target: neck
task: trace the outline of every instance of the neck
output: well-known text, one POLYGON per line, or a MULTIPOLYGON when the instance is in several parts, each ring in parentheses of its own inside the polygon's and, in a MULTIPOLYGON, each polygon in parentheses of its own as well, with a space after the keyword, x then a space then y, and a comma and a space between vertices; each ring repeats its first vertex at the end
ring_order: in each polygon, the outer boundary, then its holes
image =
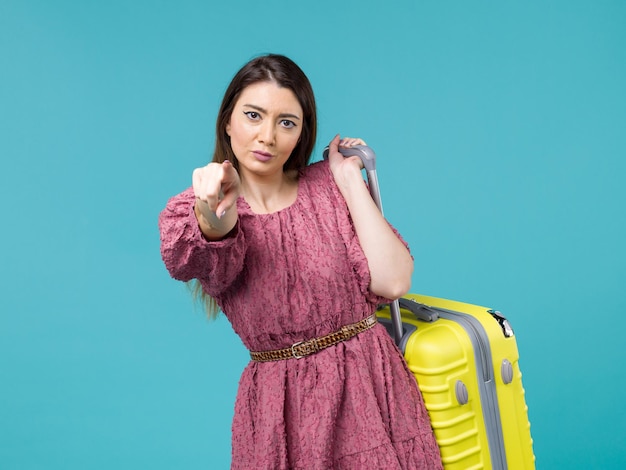
POLYGON ((264 177, 260 177, 256 175, 242 175, 242 193, 246 201, 255 213, 272 213, 278 211, 287 207, 293 203, 297 196, 297 180, 296 175, 291 172, 287 173, 280 172, 280 174, 264 177))

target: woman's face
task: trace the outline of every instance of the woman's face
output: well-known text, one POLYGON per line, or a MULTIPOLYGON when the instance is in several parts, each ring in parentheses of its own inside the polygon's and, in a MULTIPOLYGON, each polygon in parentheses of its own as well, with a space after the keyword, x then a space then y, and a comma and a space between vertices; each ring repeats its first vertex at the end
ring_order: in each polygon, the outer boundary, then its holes
POLYGON ((245 178, 246 172, 260 176, 270 176, 282 171, 284 166, 298 142, 302 131, 303 121, 303 111, 296 96, 290 89, 281 87, 273 82, 259 82, 245 87, 234 106, 226 131, 230 138, 231 148, 239 163, 239 170, 245 178))

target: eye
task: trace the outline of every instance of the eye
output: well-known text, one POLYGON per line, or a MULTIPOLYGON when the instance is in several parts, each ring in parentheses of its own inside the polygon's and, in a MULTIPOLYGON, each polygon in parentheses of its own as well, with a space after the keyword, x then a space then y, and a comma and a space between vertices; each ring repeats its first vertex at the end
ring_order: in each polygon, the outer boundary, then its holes
POLYGON ((256 120, 260 119, 260 116, 258 112, 254 111, 244 111, 244 114, 251 120, 256 120))
POLYGON ((290 129, 296 126, 296 125, 293 121, 285 119, 284 119, 280 121, 280 125, 285 128, 290 129))

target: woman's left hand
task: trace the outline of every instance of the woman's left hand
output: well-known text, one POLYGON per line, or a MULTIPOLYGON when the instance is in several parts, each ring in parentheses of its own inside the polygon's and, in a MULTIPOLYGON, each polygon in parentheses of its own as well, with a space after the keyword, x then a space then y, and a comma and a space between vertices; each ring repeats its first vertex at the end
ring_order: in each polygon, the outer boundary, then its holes
POLYGON ((366 145, 365 141, 359 138, 346 137, 342 138, 337 134, 329 144, 329 157, 330 168, 336 181, 340 187, 346 178, 358 172, 360 178, 360 171, 363 167, 363 161, 357 156, 345 157, 338 151, 339 147, 348 148, 358 145, 366 145))

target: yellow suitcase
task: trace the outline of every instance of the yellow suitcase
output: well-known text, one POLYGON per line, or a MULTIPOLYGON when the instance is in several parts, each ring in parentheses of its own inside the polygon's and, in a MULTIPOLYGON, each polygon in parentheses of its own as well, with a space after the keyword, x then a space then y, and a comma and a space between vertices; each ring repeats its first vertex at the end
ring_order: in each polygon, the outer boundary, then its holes
MULTIPOLYGON (((518 362, 519 356, 515 336, 508 322, 499 312, 483 307, 427 296, 410 294, 399 301, 403 333, 396 335, 409 367, 418 381, 440 449, 444 466, 447 470, 490 469, 535 469, 535 463, 524 391, 518 362)), ((379 320, 389 329, 390 335, 394 333, 391 307, 387 306, 378 311, 379 320)))

